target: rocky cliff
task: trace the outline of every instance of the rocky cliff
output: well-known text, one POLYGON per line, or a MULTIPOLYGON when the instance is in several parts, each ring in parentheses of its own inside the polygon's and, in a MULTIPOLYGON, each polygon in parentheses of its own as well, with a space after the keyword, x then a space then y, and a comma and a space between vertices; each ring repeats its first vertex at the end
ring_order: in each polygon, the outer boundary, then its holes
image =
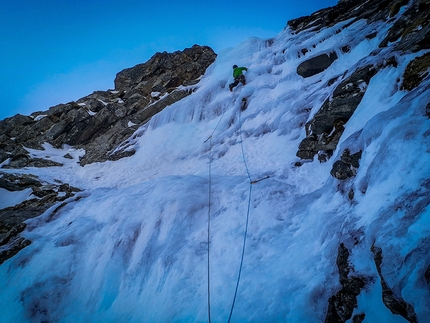
POLYGON ((154 115, 173 103, 187 96, 193 92, 193 87, 209 66, 215 61, 216 55, 210 47, 196 45, 190 48, 172 53, 157 53, 147 62, 124 70, 118 73, 115 79, 115 90, 97 91, 76 101, 55 106, 44 112, 36 112, 29 116, 16 115, 0 122, 1 145, 0 150, 0 162, 3 168, 42 167, 59 165, 45 160, 34 160, 24 148, 43 149, 42 144, 46 142, 56 147, 69 145, 85 149, 86 153, 81 160, 81 165, 100 161, 113 160, 133 154, 133 151, 116 149, 122 142, 133 134, 135 130, 144 124, 154 115))
MULTIPOLYGON (((326 159, 336 148, 344 127, 360 103, 366 92, 367 87, 373 76, 388 66, 397 66, 397 59, 406 54, 413 53, 428 49, 430 45, 430 16, 430 1, 413 1, 406 9, 407 1, 375 1, 359 2, 346 0, 340 2, 337 6, 319 11, 308 17, 304 17, 288 22, 289 27, 298 32, 311 28, 317 30, 343 20, 350 20, 341 28, 345 28, 360 20, 365 20, 370 24, 376 21, 395 21, 388 34, 375 50, 371 53, 373 57, 371 65, 368 58, 362 59, 353 69, 345 71, 344 75, 330 81, 330 86, 333 82, 336 86, 332 94, 323 104, 319 110, 305 126, 307 135, 298 148, 297 156, 303 159, 313 159, 318 153, 320 161, 326 159), (405 8, 404 14, 398 15, 400 8, 405 8)), ((332 51, 306 60, 297 67, 297 73, 304 77, 308 77, 321 73, 326 69, 338 58, 333 48, 332 51)), ((416 87, 427 73, 429 65, 428 54, 416 58, 408 67, 403 78, 402 87, 411 90, 416 87)), ((343 162, 336 165, 336 170, 332 172, 335 177, 342 179, 348 177, 350 166, 343 162)), ((350 51, 357 39, 337 44, 337 50, 344 52, 350 51)), ((357 36, 371 39, 377 36, 377 31, 370 30, 357 36)), ((306 55, 308 49, 303 49, 302 54, 306 55)))

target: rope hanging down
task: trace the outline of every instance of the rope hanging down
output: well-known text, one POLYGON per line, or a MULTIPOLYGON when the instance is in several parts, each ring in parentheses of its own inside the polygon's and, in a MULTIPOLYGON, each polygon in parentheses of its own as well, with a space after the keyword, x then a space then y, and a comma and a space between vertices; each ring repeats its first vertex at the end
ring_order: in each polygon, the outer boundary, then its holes
MULTIPOLYGON (((242 128, 241 113, 241 109, 239 109, 239 115, 238 119, 239 123, 239 134, 243 161, 249 182, 249 189, 247 210, 245 228, 242 249, 241 258, 238 275, 236 283, 234 295, 229 315, 228 322, 230 323, 234 308, 241 276, 244 259, 248 228, 252 194, 252 185, 270 177, 269 176, 253 181, 250 174, 245 155, 243 145, 242 128)), ((207 276, 208 284, 208 322, 211 323, 210 290, 210 237, 211 205, 212 179, 212 137, 225 113, 225 110, 212 133, 205 141, 205 143, 209 140, 209 181, 208 200, 209 204, 208 209, 207 246, 208 244, 207 261, 207 268, 208 272, 207 276)), ((234 96, 227 106, 226 110, 233 101, 234 96)))
POLYGON ((208 201, 209 205, 208 208, 207 241, 208 250, 207 255, 207 290, 208 300, 207 298, 208 306, 208 322, 211 323, 211 310, 210 303, 211 305, 210 298, 210 252, 209 254, 210 248, 210 231, 211 209, 211 187, 212 185, 211 180, 212 176, 211 172, 212 158, 211 152, 212 146, 212 135, 208 138, 210 141, 210 148, 209 153, 210 151, 209 158, 210 158, 209 163, 209 180, 208 201))
POLYGON ((235 289, 234 296, 229 316, 228 323, 230 323, 232 316, 234 308, 241 276, 242 269, 243 265, 244 255, 246 244, 248 228, 250 209, 252 194, 252 182, 243 147, 242 127, 241 114, 241 108, 238 112, 239 118, 238 116, 239 126, 239 133, 241 148, 242 155, 249 182, 249 186, 248 203, 247 209, 245 229, 242 248, 241 259, 239 269, 238 276, 235 289))
POLYGON ((210 282, 210 234, 211 212, 211 207, 212 201, 211 203, 212 179, 212 137, 214 133, 219 125, 227 109, 233 101, 234 97, 233 96, 226 108, 223 112, 219 120, 210 136, 204 141, 205 143, 209 140, 209 179, 208 183, 209 187, 208 192, 208 209, 207 242, 207 249, 208 247, 207 254, 207 293, 208 297, 207 301, 208 305, 208 322, 211 323, 211 315, 210 282))

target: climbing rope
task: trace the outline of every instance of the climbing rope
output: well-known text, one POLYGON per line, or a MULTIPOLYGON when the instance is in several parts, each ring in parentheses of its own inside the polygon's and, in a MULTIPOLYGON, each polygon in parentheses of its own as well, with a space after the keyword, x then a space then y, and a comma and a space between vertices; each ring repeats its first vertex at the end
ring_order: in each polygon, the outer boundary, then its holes
POLYGON ((245 156, 243 145, 242 128, 241 114, 241 110, 240 108, 238 112, 239 130, 239 134, 241 149, 243 160, 246 170, 248 178, 250 183, 252 182, 249 170, 245 156))
POLYGON ((228 321, 230 323, 234 308, 238 289, 241 276, 242 268, 243 267, 244 255, 246 243, 248 228, 250 209, 251 200, 252 192, 252 186, 250 183, 249 187, 249 191, 248 204, 246 219, 245 230, 244 234, 242 250, 241 259, 240 263, 238 276, 235 289, 234 296, 229 316, 228 321))
POLYGON ((207 290, 208 300, 207 298, 208 306, 208 322, 211 323, 211 310, 210 303, 211 305, 210 298, 210 239, 211 207, 211 194, 212 180, 211 182, 212 174, 211 175, 212 156, 211 152, 212 146, 212 134, 209 138, 210 142, 209 167, 209 186, 208 195, 209 193, 208 200, 209 205, 208 208, 208 212, 207 239, 207 244, 208 248, 207 257, 207 290))
POLYGON ((234 308, 240 281, 243 264, 244 258, 248 228, 250 209, 252 194, 252 187, 253 181, 251 180, 251 176, 249 170, 246 159, 243 146, 242 128, 241 113, 241 109, 239 109, 238 115, 239 129, 239 133, 240 141, 242 156, 249 182, 249 186, 248 203, 247 209, 245 229, 242 248, 241 259, 239 269, 238 276, 235 289, 234 296, 229 316, 228 323, 230 323, 234 308))
POLYGON ((208 194, 208 208, 207 243, 207 290, 208 300, 207 298, 208 308, 208 322, 211 323, 211 308, 210 279, 210 245, 211 225, 210 227, 211 219, 211 207, 212 201, 211 202, 212 189, 212 137, 219 125, 227 109, 233 101, 234 95, 227 106, 223 111, 221 116, 216 125, 210 136, 205 140, 205 144, 208 140, 209 142, 209 176, 208 187, 209 185, 208 194))
MULTIPOLYGON (((210 135, 204 142, 205 143, 212 138, 212 137, 219 125, 221 121, 224 116, 227 109, 233 101, 234 97, 234 95, 228 104, 225 110, 223 110, 222 114, 216 125, 214 129, 210 135)), ((210 145, 210 155, 211 153, 212 145, 210 145)), ((211 159, 210 162, 211 164, 211 159)), ((240 95, 240 92, 239 93, 240 95)), ((210 156, 211 158, 211 155, 210 156)))
MULTIPOLYGON (((249 187, 247 211, 241 256, 238 275, 236 283, 234 295, 229 315, 228 322, 230 323, 235 305, 239 285, 243 266, 246 244, 248 228, 252 194, 252 185, 269 177, 269 175, 261 179, 252 181, 245 155, 243 144, 241 113, 241 109, 239 109, 238 115, 239 127, 239 134, 242 156, 249 182, 249 187)), ((210 229, 211 215, 212 171, 212 137, 216 130, 227 109, 233 101, 234 97, 233 97, 222 114, 222 115, 210 136, 205 141, 205 142, 209 141, 209 179, 208 183, 209 187, 208 194, 208 200, 209 204, 208 209, 207 242, 208 248, 207 255, 207 261, 208 299, 208 322, 211 323, 211 309, 210 305, 211 301, 210 296, 210 229)))

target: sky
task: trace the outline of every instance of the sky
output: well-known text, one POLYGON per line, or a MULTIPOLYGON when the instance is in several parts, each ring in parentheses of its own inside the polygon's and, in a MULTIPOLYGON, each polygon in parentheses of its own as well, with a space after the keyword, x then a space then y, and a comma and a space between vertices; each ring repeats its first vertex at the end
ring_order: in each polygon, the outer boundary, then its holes
POLYGON ((0 0, 0 57, 2 64, 0 71, 0 120, 18 113, 27 115, 35 111, 43 111, 54 105, 76 100, 97 90, 107 90, 113 88, 114 75, 123 69, 145 62, 156 52, 182 50, 195 44, 211 46, 217 53, 223 49, 235 46, 250 37, 270 38, 282 31, 288 20, 311 14, 320 9, 335 5, 338 0, 306 0, 301 2, 280 0, 252 1, 228 1, 222 0, 207 2, 185 0, 181 1, 148 1, 126 0, 120 2, 96 0, 89 1, 51 0, 0 0))

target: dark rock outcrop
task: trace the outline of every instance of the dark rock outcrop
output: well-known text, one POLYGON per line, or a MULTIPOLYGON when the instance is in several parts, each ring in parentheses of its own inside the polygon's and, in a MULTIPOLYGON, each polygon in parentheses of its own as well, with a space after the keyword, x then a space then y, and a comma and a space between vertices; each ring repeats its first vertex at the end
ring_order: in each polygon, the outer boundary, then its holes
POLYGON ((401 88, 410 91, 417 87, 423 80, 423 79, 429 75, 430 65, 430 52, 416 58, 409 63, 406 68, 405 72, 403 76, 403 80, 401 88))
POLYGON ((14 206, 4 208, 0 210, 0 264, 12 257, 32 242, 19 235, 26 227, 25 221, 31 218, 37 217, 56 204, 60 203, 60 207, 64 201, 72 197, 80 190, 67 184, 48 183, 40 181, 36 176, 30 175, 15 175, 0 172, 0 187, 9 191, 19 191, 30 188, 34 197, 14 206))
POLYGON ((424 274, 425 279, 426 279, 427 284, 430 284, 430 265, 429 265, 426 270, 424 274))
POLYGON ((363 322, 365 318, 365 314, 363 312, 362 314, 356 315, 353 317, 352 322, 353 323, 361 323, 363 322))
POLYGON ((115 81, 115 90, 103 91, 97 91, 77 101, 52 107, 47 112, 37 112, 28 117, 19 115, 0 121, 0 163, 4 163, 3 167, 11 168, 61 166, 61 164, 48 160, 32 158, 24 147, 43 150, 42 143, 47 142, 59 149, 65 144, 85 149, 86 153, 81 160, 81 165, 99 161, 114 160, 133 154, 133 151, 119 151, 115 150, 122 142, 132 135, 137 128, 148 121, 154 115, 166 107, 184 98, 194 90, 191 85, 196 84, 209 66, 215 61, 216 55, 210 47, 194 45, 194 47, 172 53, 157 53, 148 62, 124 70, 117 74, 115 81))
MULTIPOLYGON (((354 310, 357 306, 357 296, 360 294, 361 290, 365 285, 364 279, 357 276, 350 275, 350 273, 354 271, 349 262, 349 251, 342 242, 338 249, 337 265, 339 274, 339 281, 342 287, 340 291, 330 298, 327 312, 325 320, 326 323, 343 323, 350 319, 354 310)), ((355 319, 358 320, 361 315, 355 319)))
POLYGON ((344 180, 349 178, 355 176, 356 172, 355 170, 359 167, 359 160, 361 159, 362 151, 360 151, 351 155, 349 150, 345 149, 342 154, 341 159, 335 162, 330 173, 332 176, 340 180, 344 180))
POLYGON ((318 30, 325 27, 330 27, 341 21, 347 20, 353 18, 347 25, 350 25, 361 19, 365 19, 370 21, 385 20, 389 13, 392 0, 376 0, 364 1, 344 0, 339 2, 336 6, 326 8, 318 11, 309 16, 302 17, 288 21, 287 25, 293 30, 297 32, 312 28, 318 30), (365 1, 367 5, 362 5, 365 1))
POLYGON ((411 323, 418 323, 418 319, 413 307, 408 303, 403 300, 401 296, 395 295, 391 288, 388 285, 383 277, 381 268, 383 257, 382 253, 382 249, 373 245, 371 250, 374 255, 374 259, 377 270, 381 280, 382 292, 382 300, 385 305, 393 314, 401 316, 411 323))
POLYGON ((372 66, 368 65, 357 70, 349 77, 340 83, 334 91, 332 99, 327 99, 321 108, 316 114, 311 122, 309 123, 310 131, 318 135, 325 133, 329 134, 335 126, 335 121, 340 120, 346 122, 352 115, 361 101, 366 91, 370 79, 376 74, 376 70, 372 66))
MULTIPOLYGON (((386 47, 391 43, 397 43, 393 46, 395 50, 399 50, 413 52, 417 52, 421 50, 430 48, 430 3, 426 0, 414 0, 406 10, 398 19, 390 29, 385 39, 381 42, 380 47, 386 47)), ((390 8, 392 8, 397 4, 395 3, 390 8)), ((402 3, 406 5, 407 1, 402 3)))
MULTIPOLYGON (((321 10, 308 17, 303 17, 288 22, 289 27, 298 32, 308 28, 319 29, 353 17, 343 28, 347 27, 359 19, 366 19, 370 23, 376 21, 385 21, 389 15, 394 22, 385 39, 381 42, 380 47, 385 47, 390 44, 391 52, 378 50, 372 53, 378 63, 369 65, 364 58, 362 63, 357 65, 357 69, 351 73, 336 88, 332 94, 324 103, 320 109, 306 125, 306 136, 299 145, 297 155, 301 159, 313 160, 317 153, 321 162, 326 161, 336 147, 346 124, 363 98, 369 81, 379 70, 388 66, 397 67, 396 55, 406 52, 416 52, 430 47, 430 3, 426 0, 414 0, 410 2, 401 0, 395 1, 364 1, 357 1, 344 0, 336 6, 321 10), (398 14, 403 6, 407 6, 402 13, 398 14)), ((411 90, 419 85, 428 76, 429 62, 429 53, 415 59, 408 65, 403 78, 402 89, 411 90)), ((337 177, 344 179, 353 176, 352 170, 340 161, 335 164, 335 171, 337 177)), ((310 59, 297 69, 306 71, 305 64, 310 64, 310 59)), ((373 33, 365 37, 372 38, 377 35, 373 33)))
POLYGON ((300 158, 305 159, 313 159, 315 155, 320 151, 331 151, 335 150, 338 142, 344 130, 344 124, 348 121, 355 111, 362 99, 366 91, 369 81, 376 73, 375 67, 368 65, 358 69, 338 85, 334 91, 332 97, 327 99, 311 121, 307 123, 305 127, 307 136, 300 144, 296 155, 300 158))
POLYGON ((313 76, 322 72, 328 68, 334 61, 338 59, 338 55, 334 52, 330 52, 332 53, 319 55, 315 57, 309 59, 301 63, 297 68, 297 74, 305 78, 313 76))
POLYGON ((130 97, 135 93, 139 93, 145 96, 153 92, 170 92, 181 85, 188 85, 195 82, 205 72, 207 67, 213 63, 215 58, 214 52, 207 46, 199 46, 196 45, 183 51, 177 51, 173 53, 157 53, 147 62, 124 70, 118 73, 115 79, 115 90, 125 92, 124 98, 130 97), (134 92, 131 95, 130 91, 134 92))

